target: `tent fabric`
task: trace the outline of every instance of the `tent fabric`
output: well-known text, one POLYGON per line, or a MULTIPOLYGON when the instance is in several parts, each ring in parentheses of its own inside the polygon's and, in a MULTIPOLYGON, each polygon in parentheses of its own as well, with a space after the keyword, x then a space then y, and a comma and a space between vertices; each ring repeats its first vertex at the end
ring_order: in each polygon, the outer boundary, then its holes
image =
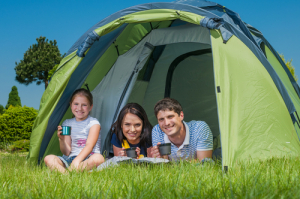
POLYGON ((92 46, 95 41, 99 40, 100 36, 94 31, 93 31, 87 35, 87 37, 79 47, 78 46, 77 56, 82 57, 84 57, 84 54, 87 50, 88 49, 92 46))
POLYGON ((270 154, 289 154, 297 156, 300 149, 299 141, 284 102, 281 96, 268 73, 257 58, 237 37, 233 36, 225 46, 220 35, 217 31, 212 30, 212 44, 215 72, 215 84, 221 88, 221 92, 217 93, 217 97, 221 135, 223 166, 232 166, 237 160, 262 159, 266 159, 270 154), (233 53, 237 57, 232 57, 233 53))
POLYGON ((231 33, 223 27, 223 24, 221 24, 221 20, 212 18, 204 17, 206 18, 201 19, 200 24, 201 26, 206 27, 210 29, 219 29, 221 32, 223 40, 223 43, 225 43, 231 38, 232 34, 233 33, 231 33))
POLYGON ((275 71, 262 52, 260 48, 259 48, 242 33, 231 25, 227 23, 223 25, 244 43, 256 56, 260 61, 269 73, 282 96, 288 109, 290 114, 294 113, 295 112, 295 108, 293 103, 292 103, 291 99, 288 94, 287 91, 282 82, 275 71))
POLYGON ((260 31, 250 25, 245 23, 245 24, 254 35, 256 35, 256 37, 259 37, 270 50, 280 63, 282 67, 285 71, 289 78, 293 86, 299 97, 300 99, 300 90, 299 86, 285 64, 276 51, 272 46, 266 39, 260 31))
POLYGON ((77 50, 79 45, 80 45, 90 32, 111 22, 115 20, 123 17, 130 14, 138 12, 147 10, 160 9, 168 9, 184 11, 194 13, 201 16, 216 17, 218 17, 217 16, 211 13, 197 7, 192 6, 185 4, 168 3, 164 2, 166 3, 151 3, 143 4, 124 9, 113 14, 102 20, 98 23, 93 26, 80 37, 67 52, 66 55, 68 55, 73 52, 77 50))

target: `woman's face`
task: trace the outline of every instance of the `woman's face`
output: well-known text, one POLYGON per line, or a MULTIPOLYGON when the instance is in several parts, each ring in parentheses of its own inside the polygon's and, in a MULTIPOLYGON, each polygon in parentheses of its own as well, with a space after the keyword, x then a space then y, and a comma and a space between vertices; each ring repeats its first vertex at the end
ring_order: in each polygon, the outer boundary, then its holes
POLYGON ((130 144, 137 144, 140 142, 140 138, 143 127, 143 123, 141 119, 137 116, 136 115, 131 113, 128 113, 124 116, 121 127, 124 135, 127 139, 130 144))

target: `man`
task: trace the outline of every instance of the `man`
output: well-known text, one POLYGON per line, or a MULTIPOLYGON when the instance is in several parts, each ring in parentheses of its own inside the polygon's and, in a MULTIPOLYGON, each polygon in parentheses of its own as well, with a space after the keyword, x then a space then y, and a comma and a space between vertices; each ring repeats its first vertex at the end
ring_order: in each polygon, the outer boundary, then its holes
POLYGON ((152 141, 153 147, 151 151, 152 157, 163 158, 173 160, 185 159, 190 160, 195 159, 202 160, 205 158, 212 158, 213 142, 213 136, 209 127, 205 122, 201 121, 191 121, 187 123, 183 121, 184 117, 181 105, 177 100, 169 98, 164 98, 155 104, 154 111, 158 121, 158 125, 155 126, 152 131, 152 141), (162 157, 157 146, 162 143, 171 143, 171 155, 162 157))

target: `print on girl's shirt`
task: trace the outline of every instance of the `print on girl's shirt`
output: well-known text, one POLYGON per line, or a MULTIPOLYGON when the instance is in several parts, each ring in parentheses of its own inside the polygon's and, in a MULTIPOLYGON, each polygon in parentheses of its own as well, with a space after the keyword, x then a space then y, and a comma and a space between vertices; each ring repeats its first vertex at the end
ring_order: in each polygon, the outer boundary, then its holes
POLYGON ((77 141, 78 147, 84 147, 86 143, 86 139, 80 139, 77 141))

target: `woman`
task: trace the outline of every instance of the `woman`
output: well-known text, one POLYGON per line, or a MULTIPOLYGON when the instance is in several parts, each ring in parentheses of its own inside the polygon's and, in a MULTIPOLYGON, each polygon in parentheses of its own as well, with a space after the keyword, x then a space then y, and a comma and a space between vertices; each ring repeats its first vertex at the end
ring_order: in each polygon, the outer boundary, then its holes
POLYGON ((136 147, 137 157, 140 158, 150 156, 151 146, 152 148, 152 140, 151 136, 152 126, 148 120, 145 110, 137 103, 129 103, 123 107, 119 114, 117 121, 112 125, 111 130, 113 132, 111 142, 113 145, 113 151, 115 156, 127 156, 126 153, 125 148, 136 147))

